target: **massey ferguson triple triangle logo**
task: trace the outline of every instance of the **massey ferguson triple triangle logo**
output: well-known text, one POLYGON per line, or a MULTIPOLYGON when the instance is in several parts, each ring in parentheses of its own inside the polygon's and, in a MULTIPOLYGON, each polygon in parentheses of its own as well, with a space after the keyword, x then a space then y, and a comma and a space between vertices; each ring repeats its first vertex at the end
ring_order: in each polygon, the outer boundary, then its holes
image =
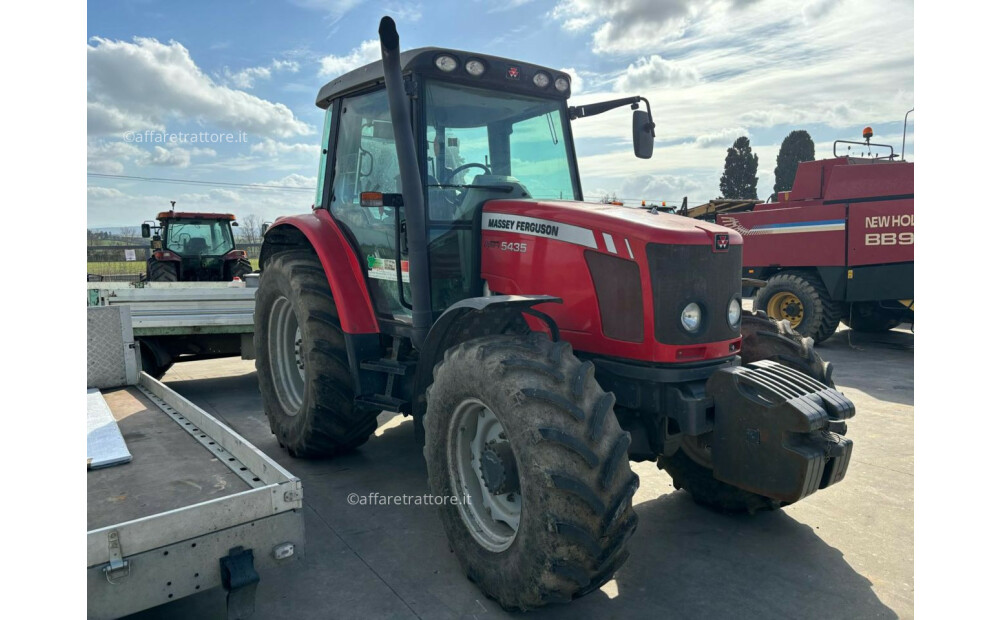
POLYGON ((717 252, 723 252, 728 251, 729 247, 729 237, 728 233, 715 233, 715 239, 714 250, 717 252))

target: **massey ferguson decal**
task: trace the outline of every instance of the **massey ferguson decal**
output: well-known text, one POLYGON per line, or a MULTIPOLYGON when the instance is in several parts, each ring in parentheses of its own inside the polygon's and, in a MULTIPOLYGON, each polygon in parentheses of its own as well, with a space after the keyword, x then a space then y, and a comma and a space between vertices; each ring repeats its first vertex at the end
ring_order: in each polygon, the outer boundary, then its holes
POLYGON ((598 246, 593 232, 589 229, 564 223, 516 215, 499 213, 483 213, 482 230, 505 232, 554 239, 594 249, 598 246))
POLYGON ((724 252, 728 251, 730 243, 729 237, 729 233, 715 233, 714 251, 719 252, 724 252))

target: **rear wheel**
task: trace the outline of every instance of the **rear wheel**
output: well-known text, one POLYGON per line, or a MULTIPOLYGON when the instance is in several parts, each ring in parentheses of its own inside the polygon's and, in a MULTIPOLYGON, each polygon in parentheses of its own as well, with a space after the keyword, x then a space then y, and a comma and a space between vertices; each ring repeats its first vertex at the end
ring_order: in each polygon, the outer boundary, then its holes
POLYGON ((853 303, 842 320, 851 329, 861 332, 885 332, 897 327, 901 322, 898 318, 898 313, 894 313, 878 306, 877 302, 869 302, 865 303, 853 303))
POLYGON ((375 430, 379 411, 355 405, 346 346, 337 311, 325 273, 316 255, 306 251, 287 251, 274 256, 261 276, 255 310, 255 333, 256 365, 260 390, 271 429, 282 446, 293 456, 304 457, 328 456, 350 450, 364 443, 375 430))
POLYGON ((818 343, 828 338, 835 332, 841 318, 841 306, 831 299, 824 284, 815 274, 796 271, 786 271, 778 274, 769 279, 766 285, 759 290, 754 301, 754 310, 764 310, 768 316, 777 321, 787 320, 792 328, 804 336, 811 337, 818 343))
POLYGON ((147 263, 147 280, 154 282, 176 282, 179 280, 177 266, 173 261, 159 261, 151 258, 147 263))
POLYGON ((528 336, 497 335, 475 339, 450 349, 435 370, 435 380, 428 389, 425 454, 431 494, 446 499, 439 509, 451 546, 469 578, 506 609, 528 609, 554 602, 567 602, 595 590, 608 581, 628 557, 626 543, 634 531, 637 520, 630 503, 639 481, 628 465, 629 435, 621 430, 613 411, 614 396, 601 390, 593 376, 594 364, 577 360, 566 342, 553 343, 539 333, 528 336))
MULTIPOLYGON (((658 457, 658 467, 667 471, 673 479, 675 488, 687 490, 697 503, 722 512, 735 513, 752 513, 780 508, 782 504, 776 500, 744 490, 717 480, 712 473, 712 433, 697 436, 685 436, 674 455, 658 457)), ((741 356, 743 366, 762 360, 776 361, 806 374, 830 387, 834 387, 831 364, 823 360, 814 350, 812 338, 804 337, 791 328, 788 321, 777 322, 770 319, 762 312, 751 313, 743 312, 741 330, 743 337, 741 356)))

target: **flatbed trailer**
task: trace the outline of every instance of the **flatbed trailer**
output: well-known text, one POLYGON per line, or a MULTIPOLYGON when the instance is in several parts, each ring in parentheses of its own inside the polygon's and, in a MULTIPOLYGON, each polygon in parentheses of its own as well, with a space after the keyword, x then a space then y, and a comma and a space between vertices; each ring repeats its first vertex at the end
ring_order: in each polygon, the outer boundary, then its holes
POLYGON ((88 306, 117 306, 126 305, 130 307, 134 334, 139 343, 142 369, 156 378, 161 378, 174 362, 240 355, 244 359, 253 359, 253 318, 257 276, 253 274, 247 276, 245 287, 231 287, 225 282, 190 282, 170 283, 148 282, 88 282, 88 306))
MULTIPOLYGON (((102 389, 88 392, 88 407, 106 405, 121 431, 132 460, 126 464, 87 470, 87 581, 89 618, 116 618, 220 586, 226 590, 230 618, 251 615, 259 572, 286 565, 303 556, 304 542, 301 481, 225 425, 148 374, 141 372, 136 383, 107 387, 108 368, 135 366, 134 347, 128 337, 128 308, 91 308, 87 312, 121 313, 122 321, 104 334, 88 333, 88 384, 102 389)), ((96 325, 89 314, 88 327, 96 325)))

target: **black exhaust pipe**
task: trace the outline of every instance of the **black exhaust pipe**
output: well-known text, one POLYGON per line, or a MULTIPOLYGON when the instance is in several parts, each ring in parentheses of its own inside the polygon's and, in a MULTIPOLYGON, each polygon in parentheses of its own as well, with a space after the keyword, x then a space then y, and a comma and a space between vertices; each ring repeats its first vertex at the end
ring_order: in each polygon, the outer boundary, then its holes
POLYGON ((383 69, 400 173, 406 221, 413 329, 411 337, 414 346, 419 349, 431 326, 433 317, 431 308, 429 264, 427 245, 425 207, 415 141, 410 119, 410 107, 403 81, 400 61, 399 36, 393 19, 385 15, 381 20, 379 28, 383 69))

